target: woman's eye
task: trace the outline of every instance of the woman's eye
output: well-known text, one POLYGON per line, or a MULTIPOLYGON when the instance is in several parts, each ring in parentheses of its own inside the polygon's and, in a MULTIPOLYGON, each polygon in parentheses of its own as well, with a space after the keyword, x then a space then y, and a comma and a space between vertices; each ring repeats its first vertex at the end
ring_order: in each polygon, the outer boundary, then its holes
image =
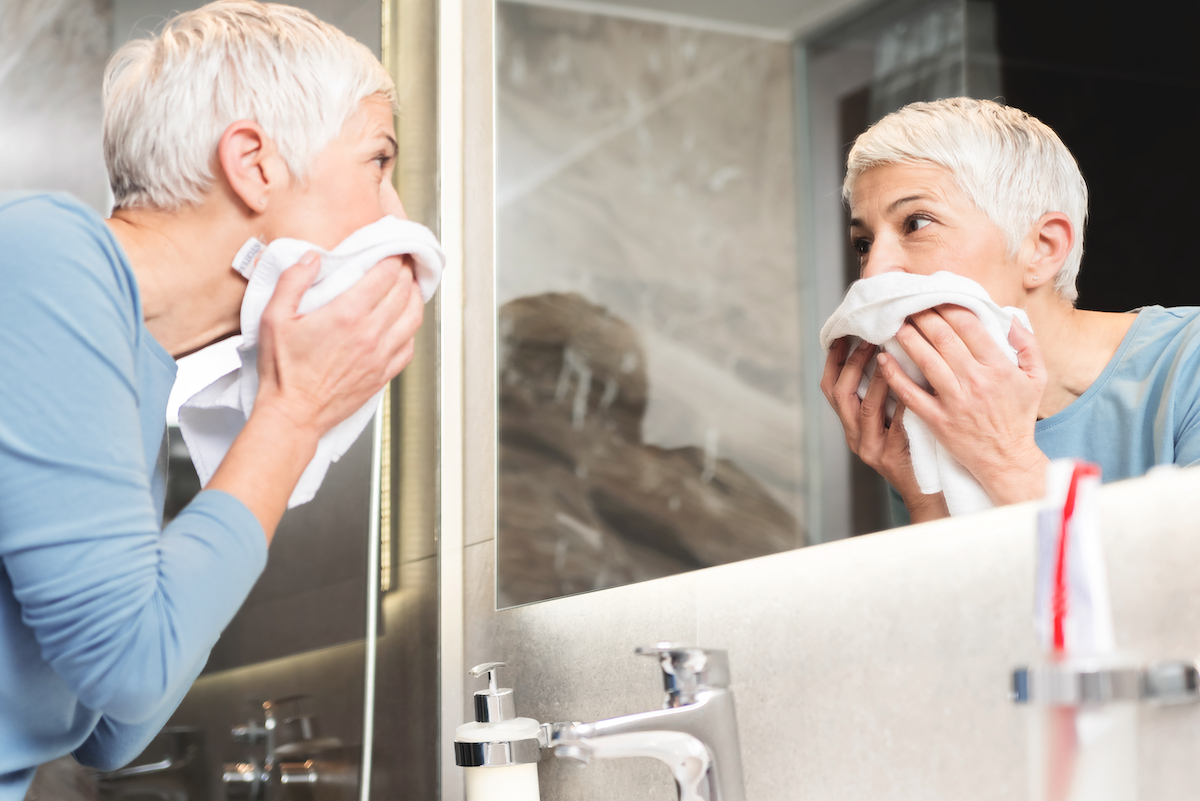
POLYGON ((933 221, 919 217, 913 217, 908 220, 907 227, 910 232, 922 229, 933 221))
POLYGON ((870 249, 870 240, 863 238, 856 238, 851 241, 852 248, 860 255, 866 255, 870 249))

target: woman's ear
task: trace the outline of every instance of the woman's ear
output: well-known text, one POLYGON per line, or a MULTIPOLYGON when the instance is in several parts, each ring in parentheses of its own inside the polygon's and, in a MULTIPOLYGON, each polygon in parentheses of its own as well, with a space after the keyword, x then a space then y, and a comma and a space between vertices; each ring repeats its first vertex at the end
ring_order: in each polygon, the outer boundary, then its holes
POLYGON ((277 188, 280 181, 280 159, 262 128, 255 122, 248 120, 239 120, 229 125, 222 135, 217 148, 218 160, 230 189, 242 202, 251 214, 263 214, 268 207, 272 190, 277 188))
POLYGON ((1060 212, 1050 212, 1043 215, 1032 227, 1025 241, 1024 286, 1028 291, 1053 282, 1054 278, 1062 267, 1071 251, 1075 238, 1074 228, 1069 216, 1060 212))

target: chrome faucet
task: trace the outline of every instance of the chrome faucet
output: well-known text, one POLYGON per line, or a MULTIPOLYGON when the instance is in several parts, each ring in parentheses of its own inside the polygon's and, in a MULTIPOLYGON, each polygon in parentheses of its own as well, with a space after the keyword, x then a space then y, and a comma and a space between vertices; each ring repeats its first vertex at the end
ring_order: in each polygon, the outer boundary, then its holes
POLYGON ((553 749, 555 755, 587 762, 592 758, 654 757, 671 767, 678 787, 680 801, 745 801, 737 723, 726 651, 679 646, 663 642, 636 650, 636 654, 657 657, 662 670, 666 697, 662 709, 587 723, 546 723, 543 728, 546 747, 553 749))
POLYGON ((263 744, 265 756, 261 764, 253 757, 246 761, 223 763, 222 780, 227 800, 268 801, 279 796, 280 790, 276 785, 295 784, 316 784, 322 778, 311 755, 342 746, 338 738, 321 738, 317 736, 316 722, 312 714, 302 714, 300 702, 310 697, 305 695, 294 695, 261 703, 263 722, 261 726, 254 720, 232 727, 231 734, 235 741, 252 746, 263 744))

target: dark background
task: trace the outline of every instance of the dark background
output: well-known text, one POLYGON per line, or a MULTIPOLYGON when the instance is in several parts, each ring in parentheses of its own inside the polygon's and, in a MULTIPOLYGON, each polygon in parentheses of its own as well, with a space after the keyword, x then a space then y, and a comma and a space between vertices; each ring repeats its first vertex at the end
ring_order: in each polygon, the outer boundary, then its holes
POLYGON ((1089 188, 1089 218, 1079 282, 1079 308, 1122 312, 1143 305, 1200 305, 1200 251, 1189 240, 1200 228, 1200 43, 1200 4, 1193 0, 1137 4, 1072 0, 995 0, 1004 102, 1030 113, 1054 129, 1076 157, 1089 188))

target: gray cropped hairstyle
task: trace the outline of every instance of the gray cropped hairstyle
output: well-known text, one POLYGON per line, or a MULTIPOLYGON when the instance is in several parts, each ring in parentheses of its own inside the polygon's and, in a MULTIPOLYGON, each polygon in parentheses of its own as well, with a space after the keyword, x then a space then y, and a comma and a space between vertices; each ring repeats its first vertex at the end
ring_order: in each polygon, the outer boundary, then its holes
POLYGON ((386 70, 366 47, 306 11, 289 6, 240 0, 223 0, 171 18, 155 37, 129 41, 114 54, 105 70, 103 138, 104 152, 116 208, 145 207, 168 210, 199 203, 213 186, 217 144, 227 127, 239 119, 256 121, 274 143, 294 179, 303 181, 312 158, 336 137, 362 100, 378 94, 396 106, 396 90, 386 70))
POLYGON ((1073 156, 1050 127, 1022 111, 990 101, 962 97, 928 102, 915 102, 884 117, 857 138, 848 158, 842 198, 852 203, 853 184, 859 175, 874 166, 902 162, 932 162, 950 170, 960 190, 1004 233, 1010 255, 1015 255, 1032 226, 1044 213, 1061 212, 1069 218, 1075 231, 1075 242, 1055 280, 1055 289, 1062 298, 1074 302, 1077 298, 1076 280, 1081 262, 1088 201, 1086 184, 1073 156))

